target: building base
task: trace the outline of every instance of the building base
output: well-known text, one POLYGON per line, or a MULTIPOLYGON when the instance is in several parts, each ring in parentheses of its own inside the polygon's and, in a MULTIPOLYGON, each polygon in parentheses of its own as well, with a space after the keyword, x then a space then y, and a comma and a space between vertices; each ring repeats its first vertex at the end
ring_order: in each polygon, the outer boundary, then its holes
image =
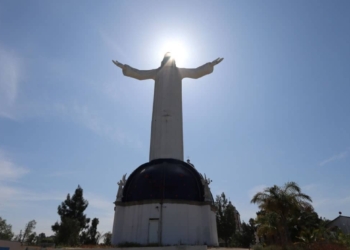
POLYGON ((194 245, 193 247, 199 247, 204 245, 213 246, 218 246, 218 242, 215 207, 208 202, 202 202, 171 200, 164 200, 162 205, 160 201, 130 202, 116 202, 115 213, 112 236, 112 245, 119 245, 125 243, 135 243, 143 245, 154 244, 158 244, 163 246, 172 245, 176 245, 182 249, 187 250, 186 246, 180 245, 194 245))

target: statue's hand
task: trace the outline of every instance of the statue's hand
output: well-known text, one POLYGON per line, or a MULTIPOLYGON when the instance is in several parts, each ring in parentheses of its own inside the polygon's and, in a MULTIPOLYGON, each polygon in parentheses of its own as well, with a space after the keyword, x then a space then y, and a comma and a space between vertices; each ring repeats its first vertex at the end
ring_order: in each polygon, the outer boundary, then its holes
POLYGON ((120 63, 120 62, 112 60, 112 61, 114 64, 122 69, 124 69, 125 65, 120 63))
POLYGON ((218 64, 222 61, 223 61, 224 58, 218 58, 210 63, 214 66, 218 64))

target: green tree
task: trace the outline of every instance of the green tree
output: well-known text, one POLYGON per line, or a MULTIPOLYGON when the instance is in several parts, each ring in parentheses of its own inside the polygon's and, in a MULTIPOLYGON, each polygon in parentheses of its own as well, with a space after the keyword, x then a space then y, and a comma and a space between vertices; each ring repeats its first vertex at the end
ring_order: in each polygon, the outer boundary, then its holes
POLYGON ((111 244, 112 233, 110 232, 108 232, 104 234, 103 237, 103 244, 108 246, 112 245, 111 244))
POLYGON ((312 207, 308 207, 304 208, 300 208, 300 210, 295 212, 293 217, 290 218, 289 226, 291 235, 291 241, 296 242, 294 241, 299 241, 302 232, 305 231, 312 231, 321 227, 323 222, 322 221, 318 216, 318 214, 314 211, 312 207))
POLYGON ((274 212, 259 211, 257 214, 256 222, 257 226, 257 233, 260 238, 262 238, 265 243, 269 244, 274 243, 274 244, 279 242, 280 236, 279 238, 278 223, 278 215, 274 212))
POLYGON ((72 197, 68 193, 66 200, 58 206, 58 213, 61 219, 61 223, 57 222, 52 226, 52 230, 56 233, 56 243, 61 244, 71 245, 73 246, 79 244, 79 234, 84 230, 88 228, 89 226, 90 219, 85 216, 84 212, 88 206, 88 201, 83 198, 83 189, 78 185, 77 189, 72 197))
POLYGON ((36 240, 36 244, 39 245, 44 241, 46 237, 45 233, 39 233, 41 234, 37 235, 36 240))
MULTIPOLYGON (((314 218, 317 214, 311 214, 310 218, 306 218, 306 222, 304 222, 298 235, 296 238, 297 242, 309 248, 311 245, 316 244, 333 243, 337 243, 343 245, 347 245, 340 239, 346 239, 343 238, 340 230, 336 228, 330 229, 327 226, 329 221, 321 218, 314 218)), ((304 216, 299 218, 305 220, 304 216)), ((350 247, 350 244, 347 246, 350 247)))
POLYGON ((21 232, 12 239, 15 241, 21 242, 22 237, 23 235, 22 230, 19 231, 21 232))
POLYGON ((78 221, 74 219, 72 219, 68 217, 63 217, 61 218, 61 222, 59 225, 56 221, 56 224, 52 227, 55 232, 56 232, 55 237, 55 243, 60 244, 68 246, 75 246, 79 245, 79 241, 80 225, 78 221))
POLYGON ((21 229, 19 240, 22 244, 23 243, 25 242, 31 244, 35 242, 31 242, 35 239, 36 233, 32 231, 34 230, 36 226, 36 222, 35 220, 31 220, 25 225, 25 229, 22 231, 21 229))
POLYGON ((294 182, 288 182, 282 187, 275 186, 266 188, 263 192, 259 192, 252 198, 251 203, 257 203, 261 211, 261 212, 257 219, 260 225, 258 231, 259 235, 263 233, 268 236, 274 238, 274 241, 278 241, 283 245, 288 245, 291 241, 291 233, 290 226, 300 212, 312 207, 309 202, 312 202, 311 198, 307 195, 301 192, 300 187, 294 182))
POLYGON ((55 236, 50 236, 48 237, 42 238, 40 243, 44 245, 49 245, 53 246, 51 245, 55 244, 55 236))
POLYGON ((14 237, 14 233, 12 231, 12 226, 11 224, 7 224, 5 220, 0 217, 0 239, 3 240, 10 240, 14 237))
POLYGON ((255 221, 252 219, 250 219, 248 223, 243 222, 241 226, 241 231, 236 232, 235 235, 234 239, 237 247, 249 248, 250 246, 255 244, 255 229, 256 231, 255 221))
POLYGON ((37 237, 36 232, 32 232, 34 233, 30 233, 27 238, 26 237, 25 243, 27 243, 27 245, 33 245, 37 243, 37 237))
POLYGON ((233 235, 234 234, 236 230, 235 215, 235 209, 233 205, 227 199, 224 193, 223 193, 219 196, 218 194, 216 197, 216 205, 217 209, 216 216, 218 233, 218 237, 225 241, 225 246, 228 247, 229 243, 232 239, 233 235))
POLYGON ((97 245, 101 235, 97 230, 97 225, 99 224, 99 220, 96 218, 95 218, 91 221, 91 225, 87 231, 82 232, 81 236, 80 237, 80 242, 83 244, 93 245, 97 245))

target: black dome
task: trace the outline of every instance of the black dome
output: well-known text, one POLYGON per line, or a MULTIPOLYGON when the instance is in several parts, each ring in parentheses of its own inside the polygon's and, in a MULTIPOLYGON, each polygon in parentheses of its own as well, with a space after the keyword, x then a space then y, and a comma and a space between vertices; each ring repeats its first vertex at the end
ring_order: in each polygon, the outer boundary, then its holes
POLYGON ((175 200, 200 201, 204 201, 204 188, 201 181, 201 177, 194 167, 182 161, 174 159, 157 159, 144 164, 137 168, 129 177, 124 188, 122 201, 124 202, 148 200, 160 200, 164 199, 175 200))

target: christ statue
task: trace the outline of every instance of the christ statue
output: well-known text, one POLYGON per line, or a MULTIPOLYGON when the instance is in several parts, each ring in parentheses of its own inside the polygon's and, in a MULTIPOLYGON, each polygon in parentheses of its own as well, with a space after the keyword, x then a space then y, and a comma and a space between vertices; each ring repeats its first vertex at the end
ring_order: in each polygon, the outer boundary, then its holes
POLYGON ((205 75, 212 73, 215 65, 219 64, 224 58, 219 58, 194 69, 180 68, 176 67, 174 58, 172 58, 170 53, 166 53, 159 68, 150 70, 139 70, 117 61, 113 61, 114 64, 122 69, 124 75, 130 77, 140 80, 154 79, 155 83, 151 131, 150 154, 149 160, 164 158, 172 158, 184 161, 183 138, 182 99, 182 78, 189 78, 197 79, 205 75))

